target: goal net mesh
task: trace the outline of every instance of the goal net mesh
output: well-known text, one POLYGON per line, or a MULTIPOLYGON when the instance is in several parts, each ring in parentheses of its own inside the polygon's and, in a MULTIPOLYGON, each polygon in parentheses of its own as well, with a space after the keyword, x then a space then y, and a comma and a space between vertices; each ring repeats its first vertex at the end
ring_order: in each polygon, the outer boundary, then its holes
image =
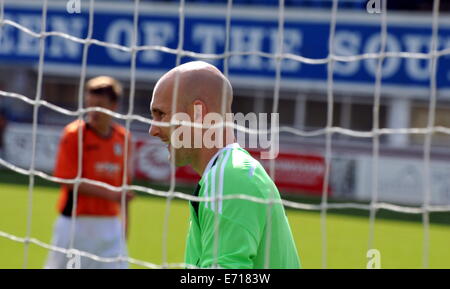
MULTIPOLYGON (((136 185, 126 185, 115 187, 102 182, 83 178, 81 170, 82 154, 81 144, 78 156, 78 173, 76 178, 70 180, 58 178, 35 168, 36 150, 36 140, 39 129, 38 122, 38 113, 40 108, 44 107, 64 115, 76 117, 81 120, 88 111, 101 111, 125 122, 128 131, 132 122, 140 122, 149 125, 169 126, 169 123, 158 123, 134 113, 134 106, 136 82, 136 60, 138 52, 155 51, 176 55, 174 67, 182 63, 183 57, 205 60, 218 60, 222 62, 224 75, 229 76, 229 59, 234 56, 255 55, 259 57, 274 59, 275 65, 275 75, 272 112, 277 114, 282 83, 282 71, 283 61, 287 59, 310 65, 327 65, 327 122, 324 128, 312 131, 303 130, 288 126, 272 127, 270 132, 253 130, 231 123, 226 124, 248 134, 269 133, 286 133, 307 138, 311 137, 324 136, 325 142, 325 170, 323 190, 320 204, 312 204, 282 199, 282 203, 285 207, 299 210, 320 211, 322 239, 322 251, 317 256, 321 255, 323 268, 327 268, 327 212, 331 209, 356 209, 370 212, 368 243, 368 249, 374 248, 376 212, 381 209, 407 214, 421 214, 423 221, 423 266, 428 267, 430 240, 429 242, 430 212, 450 212, 450 206, 430 205, 431 188, 430 173, 432 138, 435 133, 450 134, 450 128, 435 125, 435 113, 437 101, 437 88, 436 79, 438 59, 450 54, 450 48, 438 51, 439 13, 440 0, 435 0, 431 16, 432 18, 431 50, 427 53, 395 52, 388 51, 386 47, 388 34, 386 1, 381 1, 381 11, 379 15, 381 44, 378 52, 344 56, 335 53, 334 40, 337 22, 339 0, 332 0, 327 57, 319 59, 284 52, 285 0, 280 0, 278 7, 278 24, 276 52, 272 54, 259 51, 243 52, 230 50, 230 38, 231 20, 233 16, 233 0, 228 0, 227 5, 220 6, 225 16, 225 50, 219 54, 207 54, 184 50, 184 29, 186 4, 184 0, 179 1, 178 45, 175 49, 161 46, 140 46, 138 40, 140 1, 134 0, 133 24, 132 45, 126 46, 101 41, 93 37, 94 25, 94 0, 84 1, 83 5, 88 5, 89 21, 87 37, 81 38, 59 31, 46 31, 47 22, 48 1, 43 1, 41 31, 37 32, 4 16, 8 1, 0 0, 0 35, 8 25, 39 40, 40 44, 38 68, 38 77, 34 95, 23 95, 7 91, 0 91, 0 98, 14 98, 33 107, 32 140, 32 155, 30 168, 22 168, 0 157, 0 164, 10 170, 29 177, 27 228, 25 236, 17 236, 0 230, 0 236, 16 242, 24 243, 25 257, 24 263, 26 267, 30 244, 67 254, 75 254, 103 262, 114 262, 120 260, 150 268, 189 267, 193 264, 169 263, 167 257, 169 249, 167 245, 168 226, 172 200, 179 199, 188 201, 209 202, 217 201, 215 197, 196 197, 176 190, 175 165, 172 157, 171 168, 170 188, 167 192, 136 185), (105 258, 74 249, 73 244, 75 223, 78 218, 72 217, 72 227, 71 248, 67 249, 53 246, 33 237, 31 229, 35 181, 37 177, 53 182, 74 184, 75 201, 80 181, 101 186, 110 190, 125 192, 129 190, 167 198, 166 211, 164 218, 162 264, 157 264, 151 261, 127 256, 118 256, 114 258, 105 258), (388 58, 414 58, 430 61, 429 106, 427 126, 423 128, 380 128, 379 120, 382 84, 382 63, 388 58), (380 136, 397 134, 419 134, 424 136, 423 153, 424 181, 422 206, 418 207, 392 204, 378 201, 379 185, 378 181, 380 144, 380 136), (336 133, 356 138, 372 139, 372 183, 370 203, 349 202, 345 203, 329 202, 327 190, 330 180, 330 168, 332 156, 332 138, 336 133), (366 59, 376 60, 375 89, 372 102, 373 124, 372 130, 362 132, 333 125, 334 105, 334 67, 337 62, 352 62, 361 61, 366 59), (130 81, 129 107, 126 115, 101 108, 85 108, 83 104, 89 48, 95 45, 106 47, 131 54, 131 65, 129 69, 130 81), (78 110, 69 110, 50 103, 42 98, 45 57, 46 50, 45 41, 50 36, 59 37, 82 44, 83 50, 78 96, 78 110)), ((225 198, 239 198, 254 202, 269 203, 274 201, 250 197, 244 194, 236 194, 225 198)), ((270 175, 274 176, 276 158, 270 160, 270 175)), ((125 214, 125 194, 122 194, 122 214, 125 214)), ((80 130, 78 141, 82 143, 82 135, 80 130)), ((125 147, 125 162, 127 162, 127 150, 125 147)), ((74 202, 73 213, 77 209, 74 202)), ((126 184, 126 171, 123 177, 126 184)))

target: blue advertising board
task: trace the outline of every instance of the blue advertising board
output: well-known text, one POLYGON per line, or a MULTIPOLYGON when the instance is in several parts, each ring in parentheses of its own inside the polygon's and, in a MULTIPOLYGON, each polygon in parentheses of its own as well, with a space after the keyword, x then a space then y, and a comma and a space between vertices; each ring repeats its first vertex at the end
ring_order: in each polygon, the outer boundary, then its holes
MULTIPOLYGON (((235 7, 232 12, 229 35, 229 52, 234 53, 249 53, 233 55, 227 59, 230 78, 236 82, 256 86, 273 86, 276 70, 275 60, 272 56, 278 51, 278 9, 260 9, 235 7)), ((297 10, 288 10, 284 16, 283 53, 307 58, 306 62, 290 59, 284 59, 281 67, 282 85, 295 88, 320 87, 326 90, 328 48, 330 25, 330 11, 320 12, 297 10)), ((139 10, 136 60, 137 76, 153 80, 176 65, 176 50, 179 44, 180 17, 177 5, 142 3, 139 10)), ((124 75, 130 75, 132 37, 133 33, 133 1, 110 4, 102 1, 95 6, 92 38, 102 42, 119 44, 123 50, 96 43, 90 44, 88 52, 88 68, 124 75)), ((82 1, 81 13, 67 13, 65 1, 51 1, 47 12, 46 32, 61 32, 76 38, 70 39, 52 33, 45 39, 45 66, 62 69, 67 73, 79 74, 83 53, 83 45, 79 40, 87 37, 89 25, 88 1, 82 1)), ((0 31, 0 61, 4 63, 31 64, 36 65, 39 57, 39 39, 14 26, 12 21, 36 33, 41 32, 42 8, 36 1, 7 1, 5 5, 3 24, 0 31)), ((226 45, 226 6, 187 6, 184 13, 182 50, 206 55, 223 55, 226 45)), ((339 11, 333 45, 334 55, 347 56, 379 52, 381 40, 380 15, 372 15, 364 11, 352 12, 339 11)), ((431 15, 415 15, 389 14, 386 51, 394 52, 430 53, 432 24, 431 15)), ((397 90, 421 91, 428 92, 430 85, 430 60, 405 57, 386 57, 383 67, 383 86, 397 90)), ((374 86, 377 60, 373 58, 354 61, 335 61, 333 79, 336 86, 368 88, 374 86)), ((445 52, 438 59, 436 79, 438 88, 442 91, 450 90, 450 17, 441 17, 438 36, 438 51, 445 52)), ((222 70, 224 59, 208 59, 222 70)), ((194 58, 183 56, 181 62, 189 61, 194 58)))

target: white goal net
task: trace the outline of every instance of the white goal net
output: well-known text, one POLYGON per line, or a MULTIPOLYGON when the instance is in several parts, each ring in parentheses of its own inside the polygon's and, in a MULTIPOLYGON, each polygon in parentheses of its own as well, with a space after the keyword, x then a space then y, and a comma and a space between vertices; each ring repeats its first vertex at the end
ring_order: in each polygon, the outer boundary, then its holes
MULTIPOLYGON (((277 113, 285 107, 279 102, 285 87, 321 87, 326 97, 323 102, 326 107, 325 127, 315 129, 283 124, 268 131, 253 129, 230 123, 237 131, 249 134, 280 134, 305 139, 322 139, 324 168, 319 203, 313 204, 282 196, 282 203, 286 208, 320 212, 321 236, 321 252, 316 252, 324 269, 328 267, 328 229, 327 222, 329 210, 357 209, 369 213, 367 249, 375 249, 375 224, 379 209, 405 214, 422 215, 423 233, 423 267, 429 267, 430 243, 430 214, 434 212, 450 212, 450 200, 433 201, 433 141, 435 134, 450 135, 450 128, 436 123, 436 113, 440 97, 445 98, 439 91, 442 84, 439 74, 441 60, 450 55, 450 41, 442 35, 441 21, 447 34, 450 24, 440 17, 440 0, 435 0, 431 12, 421 16, 423 27, 430 24, 422 36, 428 40, 427 52, 396 49, 390 41, 390 22, 395 29, 401 30, 396 14, 391 19, 386 0, 374 1, 373 6, 379 8, 379 13, 370 13, 364 9, 357 18, 370 17, 370 21, 362 24, 376 31, 378 41, 371 51, 360 49, 355 53, 350 23, 353 19, 343 19, 350 14, 341 11, 339 0, 325 1, 330 5, 323 13, 329 17, 328 31, 317 29, 317 34, 324 32, 326 36, 326 55, 318 55, 310 51, 303 55, 299 52, 290 50, 297 43, 305 43, 314 40, 306 38, 307 32, 298 40, 292 32, 295 25, 285 19, 295 19, 295 12, 289 11, 287 0, 281 0, 265 25, 264 13, 246 13, 253 8, 229 0, 215 6, 205 8, 182 0, 174 4, 154 3, 139 0, 110 2, 89 0, 73 1, 0 1, 0 53, 7 54, 10 33, 20 33, 38 42, 39 52, 37 59, 37 84, 32 94, 28 95, 0 89, 0 99, 10 99, 32 106, 30 160, 25 167, 4 154, 0 156, 0 164, 8 170, 28 176, 28 206, 26 235, 18 236, 0 229, 0 237, 24 244, 24 267, 27 267, 30 244, 67 254, 74 254, 102 262, 122 261, 150 268, 181 268, 193 266, 182 261, 173 264, 168 261, 168 229, 173 199, 203 202, 215 202, 217 197, 198 197, 177 191, 176 172, 173 157, 171 161, 169 189, 164 191, 141 185, 126 185, 126 170, 123 176, 124 186, 118 187, 82 177, 82 146, 79 145, 77 178, 70 180, 58 178, 38 165, 41 151, 38 147, 39 134, 46 130, 39 123, 41 109, 82 120, 88 111, 104 112, 123 122, 128 131, 136 123, 147 127, 153 124, 169 127, 169 123, 158 123, 136 112, 135 93, 138 79, 154 78, 189 59, 199 59, 217 64, 233 84, 242 85, 248 82, 265 87, 270 93, 270 113, 277 113), (33 199, 37 177, 56 183, 74 184, 75 201, 80 182, 98 185, 111 190, 123 192, 121 214, 125 214, 125 192, 129 190, 166 198, 166 209, 163 224, 162 245, 162 263, 143 259, 138 256, 121 256, 106 258, 82 251, 57 247, 33 237, 33 199), (425 127, 401 126, 386 126, 381 124, 385 78, 394 64, 393 60, 414 60, 427 64, 421 87, 427 103, 427 118, 425 127), (418 201, 402 204, 382 195, 385 188, 379 177, 392 166, 380 156, 380 145, 384 138, 422 135, 420 166, 422 182, 418 201), (120 113, 100 108, 84 108, 84 89, 91 60, 90 53, 96 47, 109 50, 116 59, 126 59, 116 69, 118 75, 129 80, 128 110, 120 113), (78 83, 78 108, 71 110, 43 99, 45 72, 55 68, 55 61, 50 55, 47 40, 52 38, 82 46, 78 83), (364 165, 371 181, 351 190, 363 190, 365 198, 346 198, 344 202, 329 202, 329 189, 340 175, 333 176, 335 154, 333 147, 337 135, 350 139, 365 140, 370 152, 364 165), (371 108, 372 126, 368 131, 337 125, 335 119, 345 109, 335 106, 336 91, 344 91, 349 82, 343 74, 352 69, 352 63, 369 63, 374 75, 366 81, 374 80, 369 89, 356 85, 356 91, 361 90, 372 96, 366 99, 371 108), (124 8, 129 25, 124 28, 119 25, 115 29, 122 29, 127 45, 118 44, 123 40, 112 42, 96 38, 97 20, 108 16, 96 14, 96 7, 120 14, 124 8), (161 27, 165 27, 163 16, 157 17, 158 11, 170 10, 177 21, 175 35, 165 34, 151 34, 151 28, 140 22, 140 15, 153 9, 161 27), (72 33, 77 27, 66 30, 52 30, 55 21, 49 24, 49 13, 68 13, 66 18, 77 14, 78 4, 82 15, 88 20, 81 37, 72 33), (200 13, 209 11, 216 16, 209 24, 219 30, 204 28, 209 37, 197 41, 203 49, 198 51, 185 49, 199 31, 192 28, 200 13), (302 79, 297 83, 288 70, 304 66, 313 71, 317 67, 324 67, 324 81, 302 79), (248 74, 241 78, 232 76, 240 60, 264 72, 270 70, 271 81, 248 74), (40 28, 30 27, 13 13, 13 9, 28 11, 39 9, 40 28), (156 67, 153 71, 148 67, 141 68, 141 58, 156 59, 160 55, 169 55, 170 66, 156 67), (243 24, 247 16, 267 31, 263 33, 233 29, 234 24, 243 24), (269 43, 272 51, 257 51, 251 44, 252 38, 266 37, 264 33, 271 34, 270 39, 260 41, 269 43), (154 39, 170 38, 178 45, 167 47, 156 40, 145 43, 142 39, 146 35, 153 35, 154 39), (210 48, 220 42, 223 51, 210 48), (235 43, 246 38, 247 42, 235 43)), ((267 169, 276 182, 277 157, 267 161, 267 169)), ((229 196, 270 205, 273 201, 250 197, 244 194, 229 196)), ((314 29, 314 23, 320 20, 306 19, 305 29, 314 29)), ((76 218, 72 217, 72 246, 76 218)), ((94 72, 107 73, 109 68, 99 68, 94 72)), ((64 44, 62 49, 69 49, 64 53, 70 54, 70 44, 64 44)), ((80 129, 78 141, 82 143, 82 134, 80 129)), ((125 148, 125 163, 127 163, 127 148, 125 148)), ((387 87, 397 86, 388 81, 387 87)), ((303 249, 299 243, 300 258, 303 249)), ((73 214, 77 210, 74 201, 73 214)), ((409 87, 406 80, 403 87, 409 87)))

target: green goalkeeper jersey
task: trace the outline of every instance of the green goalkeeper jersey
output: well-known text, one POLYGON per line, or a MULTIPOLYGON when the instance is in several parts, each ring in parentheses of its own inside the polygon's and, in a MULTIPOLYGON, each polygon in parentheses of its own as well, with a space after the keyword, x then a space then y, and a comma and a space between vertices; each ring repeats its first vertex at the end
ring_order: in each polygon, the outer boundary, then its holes
POLYGON ((250 268, 265 268, 266 261, 269 268, 297 268, 301 267, 295 244, 283 206, 280 202, 280 196, 278 190, 273 182, 259 162, 237 144, 232 144, 220 150, 210 161, 197 187, 195 194, 200 197, 213 197, 220 198, 213 201, 190 202, 190 223, 187 241, 185 260, 186 264, 204 268, 216 266, 223 268, 245 269, 250 268), (268 204, 245 199, 225 198, 232 195, 244 195, 266 200, 275 199, 274 203, 268 204))

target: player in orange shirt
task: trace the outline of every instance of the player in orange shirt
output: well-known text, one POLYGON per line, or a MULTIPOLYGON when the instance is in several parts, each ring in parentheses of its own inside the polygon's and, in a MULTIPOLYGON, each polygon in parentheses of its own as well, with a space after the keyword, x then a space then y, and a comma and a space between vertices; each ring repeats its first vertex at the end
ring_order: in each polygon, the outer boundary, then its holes
MULTIPOLYGON (((132 192, 125 192, 126 208, 126 218, 123 223, 120 218, 122 192, 110 190, 103 187, 85 182, 81 182, 78 187, 77 194, 74 194, 74 184, 61 184, 61 190, 58 202, 58 210, 61 214, 57 220, 54 228, 53 245, 64 248, 70 248, 71 236, 72 216, 76 215, 73 248, 103 257, 113 258, 119 256, 127 256, 126 242, 123 238, 123 229, 127 230, 128 208, 128 202, 134 197, 132 192)), ((131 135, 127 133, 126 129, 118 124, 114 123, 112 117, 105 113, 93 111, 88 113, 86 121, 77 120, 67 125, 64 129, 60 143, 54 173, 55 177, 66 179, 75 179, 78 173, 79 133, 80 127, 82 136, 82 164, 80 178, 103 182, 116 187, 122 186, 125 172, 128 185, 132 180, 132 148, 131 135), (127 163, 125 168, 125 144, 128 138, 128 148, 127 163)), ((87 107, 100 107, 115 111, 118 106, 118 100, 122 93, 122 88, 118 81, 110 77, 101 76, 92 79, 86 83, 86 96, 85 101, 87 107)), ((127 262, 99 262, 86 257, 70 256, 51 250, 45 268, 67 268, 70 260, 70 266, 85 268, 127 268, 127 262)))

